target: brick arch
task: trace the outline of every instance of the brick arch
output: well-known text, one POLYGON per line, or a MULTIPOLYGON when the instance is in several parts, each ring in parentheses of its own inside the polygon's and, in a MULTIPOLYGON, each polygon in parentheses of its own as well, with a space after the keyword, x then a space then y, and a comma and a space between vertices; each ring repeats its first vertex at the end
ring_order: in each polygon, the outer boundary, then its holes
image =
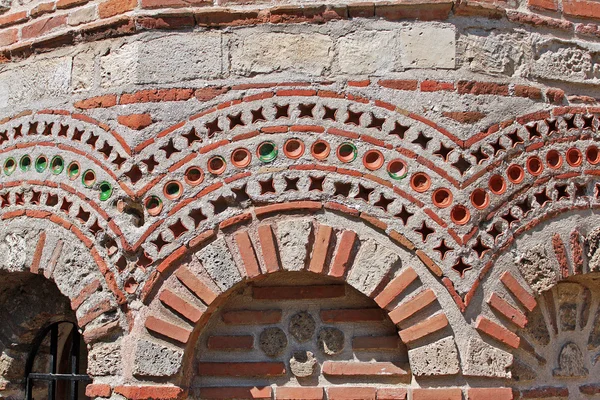
MULTIPOLYGON (((161 341, 166 340, 179 347, 185 368, 189 368, 190 357, 194 344, 211 315, 229 296, 240 288, 274 274, 300 272, 336 282, 345 282, 372 300, 398 326, 400 339, 412 349, 416 350, 441 337, 453 336, 445 310, 436 293, 445 291, 441 283, 431 288, 429 278, 423 279, 423 274, 430 276, 429 268, 414 255, 408 259, 409 252, 395 250, 392 242, 363 234, 305 216, 290 218, 258 221, 255 225, 227 231, 221 236, 211 232, 200 236, 201 243, 191 247, 192 257, 181 256, 179 261, 171 260, 164 273, 172 276, 157 280, 149 296, 149 314, 144 323, 147 331, 146 340, 161 348, 161 341), (384 257, 376 269, 369 269, 378 253, 384 257), (299 235, 291 240, 287 235, 299 235)), ((184 385, 191 372, 172 369, 171 374, 179 373, 177 381, 184 385)), ((455 343, 450 337, 448 343, 455 343)))
POLYGON ((28 273, 40 276, 54 283, 61 294, 69 300, 71 308, 75 314, 77 324, 82 331, 86 342, 92 344, 106 337, 122 333, 125 322, 126 298, 118 288, 114 275, 101 260, 94 249, 89 249, 74 232, 65 230, 65 225, 58 222, 42 224, 34 218, 15 217, 8 219, 3 217, 3 230, 0 242, 4 256, 0 269, 9 273, 15 272, 28 273))

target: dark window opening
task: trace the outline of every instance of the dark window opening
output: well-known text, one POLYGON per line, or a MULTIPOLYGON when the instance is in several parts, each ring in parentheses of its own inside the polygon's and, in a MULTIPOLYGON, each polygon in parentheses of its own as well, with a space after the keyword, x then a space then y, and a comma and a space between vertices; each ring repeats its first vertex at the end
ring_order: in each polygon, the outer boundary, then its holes
POLYGON ((26 364, 26 400, 78 400, 88 399, 85 395, 85 386, 91 380, 85 373, 87 366, 87 354, 85 345, 76 325, 71 322, 64 321, 53 324, 41 331, 35 340, 33 347, 26 364))

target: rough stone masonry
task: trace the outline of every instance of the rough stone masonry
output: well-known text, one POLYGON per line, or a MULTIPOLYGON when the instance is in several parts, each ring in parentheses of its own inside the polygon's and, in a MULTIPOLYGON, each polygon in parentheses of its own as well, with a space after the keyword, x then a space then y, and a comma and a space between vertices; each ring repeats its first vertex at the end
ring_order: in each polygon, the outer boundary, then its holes
POLYGON ((433 400, 590 399, 600 395, 600 215, 600 146, 600 2, 593 0, 405 0, 358 2, 199 0, 0 0, 0 398, 62 399, 68 386, 59 383, 52 395, 30 372, 52 373, 50 353, 57 351, 59 373, 66 366, 73 336, 60 335, 58 350, 41 335, 57 322, 70 323, 82 336, 80 398, 141 399, 386 399, 433 400))

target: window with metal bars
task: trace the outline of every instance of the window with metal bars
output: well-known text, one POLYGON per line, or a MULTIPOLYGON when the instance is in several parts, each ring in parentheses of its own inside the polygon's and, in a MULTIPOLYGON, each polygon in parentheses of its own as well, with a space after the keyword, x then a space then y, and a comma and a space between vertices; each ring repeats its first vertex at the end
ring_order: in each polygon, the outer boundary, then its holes
POLYGON ((86 348, 76 325, 71 322, 63 321, 54 323, 43 330, 36 338, 26 364, 26 400, 46 399, 51 400, 79 400, 88 399, 85 395, 85 386, 91 379, 85 374, 79 373, 86 370, 87 359, 86 348))

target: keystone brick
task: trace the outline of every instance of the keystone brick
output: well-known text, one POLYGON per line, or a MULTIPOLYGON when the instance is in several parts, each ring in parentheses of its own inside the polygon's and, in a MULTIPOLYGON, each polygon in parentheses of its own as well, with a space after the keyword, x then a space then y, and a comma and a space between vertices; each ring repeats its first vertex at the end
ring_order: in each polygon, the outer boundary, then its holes
POLYGON ((390 318, 395 324, 399 324, 413 316, 418 312, 424 309, 437 300, 435 293, 431 289, 427 289, 409 300, 401 304, 388 314, 390 318))
POLYGON ((494 338, 499 341, 508 345, 514 348, 518 348, 520 343, 520 339, 517 335, 500 325, 492 321, 485 317, 480 315, 477 320, 475 325, 476 329, 494 338))
POLYGON ((319 387, 277 387, 275 394, 275 400, 296 400, 300 399, 305 400, 322 400, 324 396, 324 389, 319 387))
POLYGON ((263 310, 259 311, 247 310, 241 311, 230 311, 222 313, 222 319, 225 324, 241 325, 256 324, 261 325, 278 323, 281 319, 282 314, 281 310, 263 310))
POLYGON ((200 398, 203 399, 225 400, 232 399, 272 399, 272 391, 271 387, 258 387, 230 387, 200 388, 200 398))
POLYGON ((200 362, 198 366, 198 373, 203 376, 241 377, 264 377, 281 376, 285 374, 286 372, 285 364, 281 362, 200 362))
POLYGON ((269 286, 265 287, 255 286, 252 290, 254 299, 263 300, 267 299, 270 300, 311 299, 318 299, 337 298, 345 296, 345 285, 317 285, 315 286, 283 286, 275 287, 269 286))
POLYGON ((354 231, 347 230, 342 233, 339 244, 330 268, 329 275, 336 277, 343 277, 348 270, 352 261, 351 257, 357 236, 354 231))
POLYGON ((380 321, 384 319, 384 315, 383 310, 377 308, 368 309, 347 309, 327 310, 323 310, 319 313, 323 322, 335 323, 354 322, 369 322, 380 321))
POLYGON ((324 271, 327 258, 328 252, 329 247, 333 230, 330 226, 323 225, 319 225, 318 228, 313 247, 313 251, 309 267, 309 271, 316 273, 321 273, 324 271))
POLYGON ((443 314, 437 314, 410 327, 400 331, 399 334, 402 341, 407 344, 411 343, 424 337, 432 333, 442 329, 446 327, 448 323, 447 317, 443 314))
POLYGON ((524 328, 527 323, 527 319, 523 313, 514 307, 504 299, 499 296, 493 292, 488 301, 488 303, 491 307, 500 313, 506 318, 518 326, 524 328))
POLYGON ((403 271, 390 282, 386 286, 375 298, 375 302, 382 308, 386 307, 398 296, 413 282, 415 281, 418 276, 412 267, 408 267, 403 271))
POLYGON ((462 390, 457 388, 431 389, 425 389, 419 388, 413 390, 413 400, 462 400, 462 390))
POLYGON ((260 244, 263 256, 264 264, 266 271, 270 273, 280 270, 280 264, 278 254, 279 254, 271 225, 261 225, 258 229, 258 235, 260 244))

